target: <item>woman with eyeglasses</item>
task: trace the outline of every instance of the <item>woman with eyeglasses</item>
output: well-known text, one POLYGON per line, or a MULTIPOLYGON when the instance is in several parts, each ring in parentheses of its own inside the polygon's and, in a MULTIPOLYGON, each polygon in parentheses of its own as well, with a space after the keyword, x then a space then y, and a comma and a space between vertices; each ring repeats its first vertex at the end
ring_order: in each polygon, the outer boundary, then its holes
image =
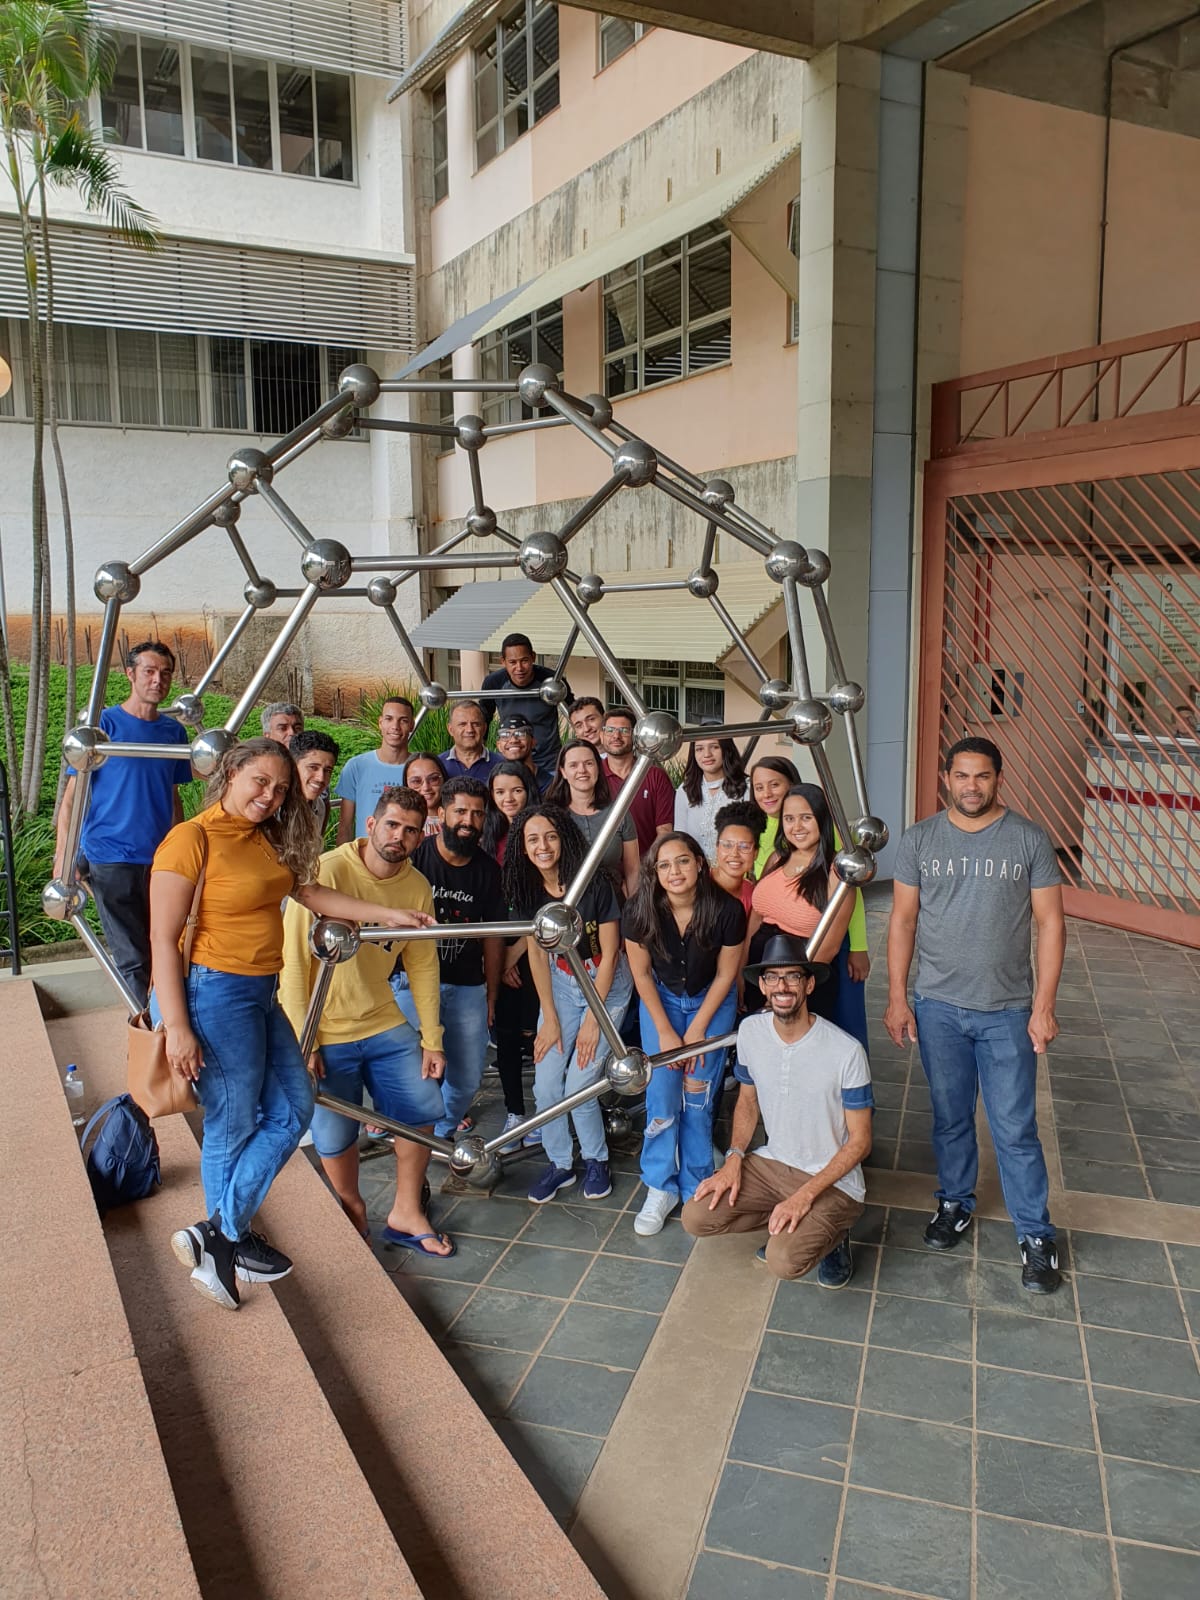
MULTIPOLYGON (((658 838, 643 857, 636 896, 625 906, 622 922, 630 968, 639 997, 643 1049, 649 1054, 672 1051, 731 1031, 736 1018, 736 987, 746 929, 746 915, 739 901, 717 886, 697 840, 676 830, 658 838)), ((680 1200, 687 1201, 713 1169, 712 1135, 716 1094, 719 1088, 726 1050, 718 1049, 654 1069, 646 1093, 646 1123, 640 1171, 648 1193, 633 1226, 640 1236, 656 1235, 680 1200)))
POLYGON ((748 783, 742 758, 731 738, 702 738, 692 741, 682 782, 676 793, 674 822, 676 832, 685 832, 698 842, 708 862, 714 860, 716 845, 716 812, 730 802, 748 798, 748 783))
MULTIPOLYGON (((577 739, 565 744, 559 753, 555 778, 546 793, 546 803, 568 811, 590 848, 607 819, 612 802, 612 791, 596 748, 585 740, 577 739)), ((637 887, 639 858, 636 833, 632 820, 627 814, 610 840, 600 863, 622 900, 632 895, 637 887)))
POLYGON ((427 807, 427 818, 424 828, 424 834, 427 838, 442 831, 441 802, 441 791, 449 776, 440 759, 433 754, 419 754, 410 757, 405 769, 405 784, 413 789, 425 799, 427 807))
POLYGON ((766 816, 754 801, 739 801, 724 807, 716 814, 716 855, 711 871, 714 883, 740 901, 748 917, 752 909, 753 869, 759 838, 766 824, 766 816))

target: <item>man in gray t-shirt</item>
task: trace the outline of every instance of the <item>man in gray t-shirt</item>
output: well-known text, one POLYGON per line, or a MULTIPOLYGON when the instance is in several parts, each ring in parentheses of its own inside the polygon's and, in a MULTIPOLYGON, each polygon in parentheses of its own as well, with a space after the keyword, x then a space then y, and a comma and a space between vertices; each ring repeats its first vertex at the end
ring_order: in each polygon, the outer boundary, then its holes
POLYGON ((1036 1121, 1037 1058, 1058 1033, 1054 1007, 1065 945, 1060 873, 1051 841, 1038 825, 1005 808, 1000 799, 1002 759, 998 748, 986 739, 967 738, 950 749, 945 775, 950 807, 908 829, 898 846, 888 945, 889 1004, 883 1021, 894 1042, 917 1041, 933 1104, 932 1140, 938 1165, 937 1211, 924 1232, 929 1249, 952 1249, 972 1223, 978 1163, 974 1108, 982 1091, 1006 1201, 1023 1259, 1022 1285, 1033 1292, 1051 1293, 1061 1282, 1048 1207, 1048 1179, 1036 1121), (1039 928, 1036 986, 1030 955, 1032 922, 1039 928), (918 966, 911 1008, 906 991, 915 948, 918 966))

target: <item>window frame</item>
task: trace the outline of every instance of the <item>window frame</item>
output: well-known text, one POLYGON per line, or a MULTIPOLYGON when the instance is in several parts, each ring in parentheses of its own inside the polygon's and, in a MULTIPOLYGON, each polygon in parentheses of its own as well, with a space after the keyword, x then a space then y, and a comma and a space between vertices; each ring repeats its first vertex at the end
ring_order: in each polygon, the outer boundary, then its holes
POLYGON ((446 84, 444 80, 430 90, 431 153, 432 161, 432 203, 436 206, 449 196, 449 176, 448 112, 446 84), (442 129, 442 156, 440 160, 438 154, 438 126, 440 122, 442 129))
POLYGON ((732 364, 732 231, 718 222, 703 225, 718 230, 693 242, 697 229, 657 247, 649 267, 644 255, 601 278, 601 351, 603 394, 615 402, 635 394, 651 392, 732 364), (729 305, 693 318, 690 314, 690 280, 692 260, 724 242, 730 253, 729 305), (646 280, 674 263, 677 258, 680 266, 680 323, 646 336, 646 280), (608 297, 614 291, 627 288, 631 282, 636 286, 636 339, 610 351, 607 346, 608 297), (725 323, 730 325, 730 356, 691 370, 692 336, 725 323), (645 375, 647 351, 665 350, 678 338, 679 344, 680 373, 648 384, 645 375), (636 381, 615 392, 610 388, 610 369, 618 362, 632 359, 636 362, 636 381))
MULTIPOLYGON (((647 658, 621 660, 619 664, 629 680, 642 696, 649 710, 664 708, 684 722, 694 725, 710 714, 724 718, 727 675, 714 664, 680 660, 647 658), (708 711, 693 710, 688 701, 689 692, 720 694, 721 706, 708 711)), ((610 710, 625 704, 622 693, 606 673, 603 680, 605 707, 610 710)))
POLYGON ((648 33, 654 30, 655 24, 599 12, 597 18, 597 75, 606 70, 636 47, 648 33), (627 23, 633 30, 633 37, 614 54, 606 60, 604 51, 606 30, 606 25, 614 23, 627 23))
MULTIPOLYGON (((798 194, 788 205, 786 215, 786 235, 789 252, 796 258, 798 279, 800 207, 800 197, 798 194)), ((785 344, 790 345, 799 344, 799 302, 797 296, 789 295, 787 299, 788 311, 787 334, 785 344)))
POLYGON ((562 102, 557 92, 554 105, 538 115, 536 102, 537 92, 554 78, 560 91, 561 43, 558 31, 557 4, 552 0, 517 0, 517 4, 498 19, 494 27, 475 46, 472 53, 472 114, 474 126, 475 168, 477 172, 511 148, 556 110, 562 102), (523 31, 525 40, 525 86, 520 96, 506 101, 504 70, 506 35, 523 31), (539 75, 535 75, 534 46, 534 25, 539 15, 552 8, 556 14, 555 61, 539 75), (480 120, 480 85, 490 73, 494 73, 495 112, 484 120, 480 120), (523 102, 528 125, 510 137, 505 129, 509 117, 519 112, 523 102), (489 154, 483 154, 481 148, 487 136, 494 133, 494 147, 489 154), (484 54, 490 48, 494 53, 489 61, 484 54))
MULTIPOLYGON (((543 331, 557 322, 561 347, 564 312, 563 302, 561 298, 534 310, 519 321, 508 324, 479 340, 475 347, 482 381, 513 381, 526 364, 524 360, 514 363, 511 359, 512 347, 523 336, 528 336, 531 362, 545 360, 541 347, 543 331), (504 352, 503 371, 488 377, 484 372, 486 357, 496 351, 504 352)), ((519 394, 502 393, 481 398, 479 410, 487 426, 497 426, 530 419, 540 414, 522 403, 519 394)), ((560 351, 560 363, 549 361, 561 382, 565 368, 565 352, 560 351)))

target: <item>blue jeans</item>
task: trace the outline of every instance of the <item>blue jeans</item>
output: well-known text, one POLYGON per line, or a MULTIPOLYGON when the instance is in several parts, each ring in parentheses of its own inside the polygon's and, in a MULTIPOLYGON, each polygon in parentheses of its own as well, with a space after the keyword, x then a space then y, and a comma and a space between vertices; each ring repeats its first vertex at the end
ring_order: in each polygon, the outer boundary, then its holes
MULTIPOLYGON (((446 1067, 442 1086, 443 1112, 435 1126, 435 1133, 442 1138, 451 1136, 469 1109, 480 1087, 489 1043, 486 986, 441 984, 440 989, 440 1019, 443 1030, 446 1067)), ((391 978, 392 990, 400 1010, 415 1033, 419 1036, 420 1023, 415 1002, 405 972, 391 978)))
POLYGON ((913 995, 921 1060, 930 1088, 934 1116, 932 1138, 938 1169, 937 1199, 951 1201, 973 1211, 978 1167, 975 1109, 981 1091, 996 1154, 1004 1199, 1018 1238, 1056 1236, 1048 1215, 1048 1177, 1036 1122, 1036 1056, 1027 1031, 1031 1010, 1026 1008, 983 1012, 913 995))
MULTIPOLYGON (((377 1110, 384 1115, 409 1126, 424 1128, 435 1124, 445 1113, 439 1081, 421 1078, 422 1050, 416 1030, 404 1021, 394 1027, 357 1041, 324 1045, 320 1051, 324 1072, 321 1088, 335 1097, 362 1106, 364 1083, 377 1110)), ((337 1156, 357 1144, 361 1123, 319 1104, 313 1112, 312 1130, 314 1146, 322 1157, 337 1156)))
MULTIPOLYGON (((691 1082, 703 1082, 703 1091, 685 1090, 683 1068, 654 1068, 646 1094, 646 1128, 641 1157, 641 1176, 646 1185, 689 1200, 702 1180, 713 1173, 713 1130, 716 1092, 722 1080, 726 1049, 707 1052, 695 1065, 691 1082)), ((705 1002, 707 995, 681 996, 657 984, 661 1004, 673 1029, 682 1037, 705 1002)), ((707 1029, 708 1037, 724 1034, 732 1028, 736 1015, 736 984, 716 1011, 707 1029)), ((645 1003, 641 1005, 642 1046, 649 1055, 659 1052, 658 1032, 645 1003)))
MULTIPOLYGON (((535 1065, 534 1100, 538 1113, 549 1108, 566 1096, 595 1083, 600 1078, 609 1050, 602 1034, 588 1067, 579 1067, 574 1053, 578 1032, 589 1011, 583 993, 575 979, 552 962, 551 977, 554 1004, 562 1040, 535 1065)), ((569 1113, 579 1140, 581 1156, 585 1160, 608 1161, 602 1110, 595 1099, 569 1113)), ((559 1169, 570 1169, 574 1163, 569 1118, 564 1115, 542 1126, 542 1145, 549 1162, 559 1169)), ((621 1017, 632 990, 632 980, 626 959, 621 955, 605 1002, 613 1017, 621 1017)))
POLYGON ((276 999, 276 976, 242 976, 193 965, 186 979, 186 993, 191 1026, 201 1046, 204 1064, 196 1084, 196 1095, 205 1112, 200 1170, 210 1217, 219 1213, 221 1230, 232 1241, 244 1236, 278 1173, 295 1150, 313 1115, 313 1089, 291 1025, 276 999))

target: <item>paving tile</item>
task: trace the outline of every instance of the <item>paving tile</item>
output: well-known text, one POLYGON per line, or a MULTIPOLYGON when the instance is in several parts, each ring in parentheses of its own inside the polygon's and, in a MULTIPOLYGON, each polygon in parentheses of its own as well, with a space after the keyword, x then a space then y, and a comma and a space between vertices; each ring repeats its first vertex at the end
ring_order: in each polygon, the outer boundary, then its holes
POLYGON ((852 1489, 848 1491, 838 1557, 838 1574, 888 1588, 896 1587, 945 1600, 967 1600, 970 1587, 971 1522, 967 1512, 852 1489))
POLYGON ((673 1265, 638 1261, 622 1257, 601 1255, 595 1259, 577 1292, 578 1299, 657 1313, 664 1310, 679 1279, 679 1269, 673 1265))
POLYGON ((493 1418, 503 1414, 530 1364, 530 1355, 460 1343, 451 1342, 444 1345, 443 1353, 485 1415, 493 1418))
POLYGON ((1121 1086, 1126 1104, 1131 1108, 1140 1107, 1165 1111, 1177 1111, 1194 1114, 1196 1110, 1196 1095, 1186 1088, 1130 1079, 1124 1079, 1121 1086))
POLYGON ((972 1436, 968 1430, 863 1411, 859 1414, 850 1464, 850 1482, 857 1486, 910 1495, 919 1484, 923 1498, 969 1508, 971 1496, 972 1436))
POLYGON ((1115 1081, 1116 1071, 1111 1057, 1103 1053, 1103 1040, 1090 1035, 1087 1039, 1063 1035, 1055 1044, 1048 1062, 1048 1070, 1052 1079, 1065 1076, 1115 1081))
POLYGON ((866 1409, 970 1427, 972 1422, 971 1367, 965 1363, 872 1348, 868 1353, 860 1404, 866 1409))
MULTIPOLYGON (((1200 1477, 1193 1473, 1106 1457, 1104 1468, 1107 1482, 1113 1533, 1115 1537, 1200 1551, 1200 1518, 1196 1515, 1200 1501, 1200 1477)), ((1176 1595, 1168 1591, 1154 1600, 1177 1600, 1176 1595)))
POLYGON ((863 1354, 860 1346, 776 1333, 766 1333, 749 1382, 753 1388, 845 1405, 854 1404, 863 1354))
POLYGON ((1092 1383, 1200 1401, 1200 1371, 1191 1345, 1184 1342, 1090 1327, 1084 1330, 1092 1383))
POLYGON ((1009 1263, 979 1261, 976 1272, 976 1304, 981 1308, 1010 1311, 1041 1320, 1074 1320, 1074 1307, 1068 1285, 1051 1295, 1034 1295, 1022 1288, 1019 1259, 1009 1263))
POLYGON ((746 1394, 728 1452, 731 1459, 840 1482, 844 1476, 854 1411, 850 1408, 751 1390, 746 1394))
POLYGON ((876 1287, 877 1291, 919 1298, 970 1304, 974 1293, 975 1265, 968 1254, 938 1254, 925 1250, 885 1249, 882 1254, 876 1287))
MULTIPOLYGON (((877 1109, 872 1119, 872 1134, 874 1139, 894 1141, 898 1138, 902 1121, 903 1107, 892 1109, 877 1109)), ((895 1088, 902 1089, 902 1085, 895 1088)))
POLYGON ((636 1370, 659 1325, 658 1316, 643 1312, 572 1302, 545 1347, 545 1354, 636 1370))
POLYGON ((611 1175, 612 1193, 604 1199, 586 1202, 589 1207, 594 1206, 612 1210, 623 1210, 638 1194, 642 1187, 640 1176, 637 1172, 625 1172, 613 1171, 611 1175))
POLYGON ((1116 1164, 1135 1164, 1139 1159, 1137 1147, 1131 1135, 1070 1128, 1059 1126, 1059 1145, 1062 1158, 1067 1159, 1116 1164))
POLYGON ((876 1299, 869 1337, 872 1348, 887 1348, 970 1360, 972 1356, 972 1314, 970 1308, 954 1303, 925 1301, 880 1294, 876 1299))
POLYGON ((1139 1136, 1142 1159, 1148 1167, 1157 1167, 1183 1169, 1193 1172, 1200 1171, 1200 1141, 1192 1139, 1165 1138, 1149 1136, 1139 1136))
POLYGON ((677 1219, 670 1219, 657 1235, 642 1237, 636 1234, 628 1217, 622 1216, 618 1225, 611 1233, 602 1247, 605 1254, 623 1255, 636 1259, 661 1261, 681 1265, 686 1262, 696 1242, 694 1238, 686 1233, 677 1219))
POLYGON ((565 1522, 573 1511, 603 1445, 603 1440, 505 1419, 495 1424, 496 1430, 505 1445, 553 1515, 561 1522, 565 1522))
POLYGON ((851 1238, 854 1243, 879 1245, 882 1241, 887 1215, 886 1209, 880 1206, 867 1205, 863 1213, 851 1228, 851 1238))
POLYGON ((1158 1241, 1133 1239, 1072 1230, 1071 1241, 1075 1270, 1081 1273, 1161 1285, 1170 1285, 1171 1278, 1164 1246, 1158 1241))
POLYGON ((510 1200, 467 1197, 457 1201, 439 1217, 441 1224, 456 1237, 465 1234, 510 1239, 516 1236, 530 1220, 530 1209, 527 1204, 510 1200))
POLYGON ((1123 1600, 1168 1600, 1200 1594, 1200 1557, 1173 1550, 1165 1550, 1118 1543, 1116 1548, 1123 1600))
POLYGON ((1169 1244, 1167 1249, 1175 1270, 1179 1283, 1183 1288, 1200 1290, 1200 1247, 1174 1244, 1169 1244))
MULTIPOLYGON (((1131 1118, 1122 1104, 1099 1104, 1057 1097, 1054 1101, 1055 1121, 1060 1137, 1064 1129, 1074 1128, 1122 1134, 1129 1132, 1131 1118)), ((1148 1115, 1163 1115, 1160 1113, 1144 1113, 1148 1115)))
POLYGON ((827 1581, 824 1576, 776 1566, 768 1566, 762 1562, 705 1551, 699 1555, 685 1600, 825 1600, 827 1581))
POLYGON ((1043 1600, 1050 1594, 1062 1600, 1113 1600, 1116 1594, 1108 1540, 1087 1537, 1058 1528, 1053 1530, 1021 1522, 1009 1522, 985 1515, 977 1519, 977 1573, 975 1600, 1043 1600))
POLYGON ((1019 1261, 1020 1257, 1014 1228, 1011 1221, 978 1217, 972 1226, 979 1258, 1009 1262, 1019 1261))
POLYGON ((611 1210, 563 1204, 547 1204, 535 1208, 521 1239, 521 1243, 571 1248, 593 1252, 600 1249, 616 1225, 617 1217, 611 1210))
POLYGON ((1193 1338, 1200 1340, 1200 1291, 1192 1290, 1182 1290, 1181 1295, 1185 1315, 1193 1338))
POLYGON ((1081 1102, 1122 1106, 1124 1102, 1120 1086, 1114 1078, 1091 1078, 1085 1075, 1068 1074, 1065 1070, 1056 1073, 1052 1066, 1050 1079, 1051 1093, 1056 1103, 1060 1101, 1081 1102))
POLYGON ((1154 1199, 1169 1203, 1200 1207, 1200 1172, 1186 1171, 1175 1169, 1147 1167, 1147 1176, 1154 1199))
POLYGON ((1187 1139, 1200 1140, 1200 1114, 1154 1110, 1150 1108, 1132 1107, 1129 1113, 1129 1119, 1135 1134, 1168 1139, 1187 1139))
POLYGON ((536 1360, 509 1407, 509 1415, 515 1420, 562 1428, 569 1431, 602 1436, 606 1435, 619 1409, 633 1376, 631 1372, 578 1361, 560 1359, 543 1355, 536 1360))
MULTIPOLYGON (((1200 1470, 1200 1404, 1118 1389, 1093 1386, 1102 1450, 1107 1454, 1134 1458, 1160 1465, 1200 1470)), ((1200 1516, 1199 1500, 1196 1513, 1200 1516)))
POLYGON ((893 1207, 888 1210, 883 1244, 888 1248, 896 1248, 929 1253, 923 1238, 924 1231, 934 1213, 935 1207, 932 1199, 928 1207, 920 1210, 904 1209, 893 1207))
POLYGON ((885 1111, 902 1110, 907 1094, 906 1086, 901 1082, 889 1082, 881 1080, 873 1080, 873 1090, 876 1112, 873 1122, 877 1123, 880 1115, 885 1111))
POLYGON ((977 1509, 1002 1515, 1068 1527, 1078 1531, 1105 1532, 1105 1522, 1098 1456, 1091 1453, 980 1433, 977 1448, 977 1509))
POLYGON ((403 1273, 396 1273, 391 1279, 423 1325, 435 1338, 440 1336, 476 1290, 473 1285, 454 1282, 441 1282, 431 1277, 417 1277, 403 1273))
POLYGON ((389 1265, 388 1258, 400 1257, 398 1270, 417 1276, 426 1275, 458 1282, 478 1283, 485 1277, 508 1246, 506 1240, 468 1236, 456 1239, 457 1250, 455 1256, 449 1259, 427 1256, 419 1252, 390 1246, 382 1246, 385 1265, 389 1265))
POLYGON ((1091 1161, 1064 1158, 1061 1163, 1064 1189, 1093 1194, 1142 1199, 1147 1198, 1147 1184, 1140 1167, 1107 1164, 1091 1161))
POLYGON ((1087 1386, 1080 1382, 981 1365, 977 1372, 976 1423, 978 1430, 1091 1450, 1095 1445, 1087 1386))
POLYGON ((1109 1327, 1129 1332, 1156 1334, 1163 1337, 1182 1338, 1186 1336, 1176 1292, 1172 1289, 1130 1283, 1079 1273, 1076 1278, 1082 1321, 1087 1324, 1109 1327))
POLYGON ((509 1248, 488 1279, 488 1287, 563 1298, 569 1297, 583 1276, 592 1257, 585 1252, 517 1243, 509 1248))
POLYGON ((736 1553, 821 1574, 829 1569, 842 1493, 840 1485, 731 1462, 724 1468, 707 1525, 705 1545, 714 1550, 736 1553))
POLYGON ((871 1303, 870 1295, 852 1287, 836 1294, 823 1290, 813 1281, 799 1280, 779 1282, 766 1326, 773 1330, 855 1342, 863 1341, 871 1303))
POLYGON ((976 1359, 981 1363, 1068 1378, 1084 1378, 1084 1371, 1078 1328, 1073 1321, 1051 1323, 1019 1314, 981 1308, 977 1313, 976 1359))
POLYGON ((883 1170, 891 1170, 895 1167, 897 1148, 897 1143, 893 1140, 878 1139, 873 1141, 871 1152, 864 1160, 865 1166, 883 1170))
POLYGON ((530 1353, 539 1349, 565 1306, 565 1301, 492 1288, 488 1286, 478 1290, 450 1328, 451 1338, 456 1341, 530 1353))

